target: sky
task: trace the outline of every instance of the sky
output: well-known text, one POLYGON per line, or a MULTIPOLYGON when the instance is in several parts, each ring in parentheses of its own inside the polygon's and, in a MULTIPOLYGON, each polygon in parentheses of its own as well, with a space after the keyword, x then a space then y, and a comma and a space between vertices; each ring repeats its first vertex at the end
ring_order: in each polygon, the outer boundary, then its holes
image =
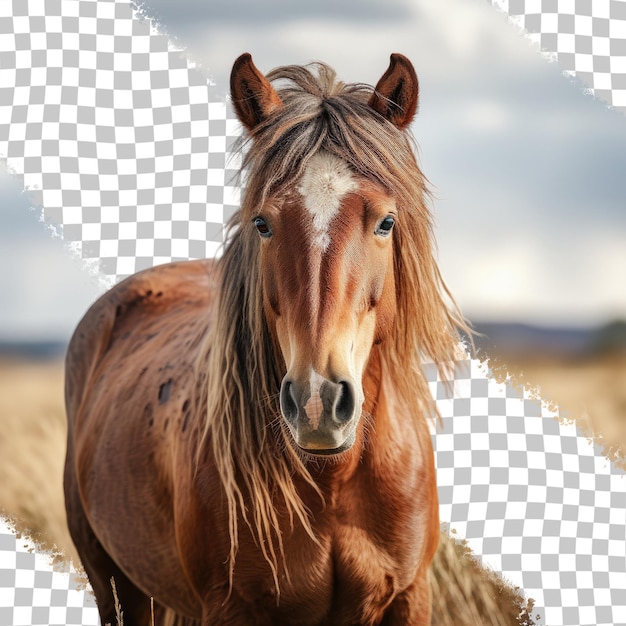
MULTIPOLYGON (((207 2, 194 0, 147 0, 142 7, 215 83, 211 93, 217 100, 226 98, 229 72, 235 57, 250 51, 256 64, 264 73, 276 66, 322 60, 333 66, 344 81, 375 83, 386 69, 391 52, 402 52, 414 62, 420 81, 420 110, 412 129, 418 141, 421 166, 431 183, 440 265, 445 279, 465 314, 473 321, 521 322, 547 326, 597 326, 626 314, 626 116, 583 92, 582 84, 562 75, 558 64, 550 63, 486 0, 394 0, 384 3, 367 0, 319 0, 312 2, 232 0, 207 2)), ((0 338, 65 338, 102 287, 40 223, 11 174, 0 175, 0 263, 10 271, 0 272, 0 338)))

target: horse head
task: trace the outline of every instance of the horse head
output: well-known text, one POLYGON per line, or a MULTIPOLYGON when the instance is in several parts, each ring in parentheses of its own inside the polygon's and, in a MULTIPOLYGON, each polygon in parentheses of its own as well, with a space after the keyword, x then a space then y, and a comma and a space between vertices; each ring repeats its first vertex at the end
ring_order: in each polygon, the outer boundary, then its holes
POLYGON ((364 404, 363 377, 373 346, 385 341, 392 331, 397 309, 396 230, 404 228, 394 191, 378 170, 385 170, 386 152, 415 115, 418 99, 418 81, 412 65, 403 55, 392 54, 389 68, 372 91, 349 90, 339 96, 335 81, 327 81, 335 87, 325 92, 319 83, 313 83, 303 68, 283 68, 279 74, 262 76, 247 53, 238 58, 231 73, 231 96, 237 115, 251 137, 251 172, 240 224, 258 250, 258 271, 264 316, 282 355, 285 371, 280 390, 280 405, 283 421, 297 449, 313 455, 334 455, 349 449, 355 442, 364 404), (301 89, 275 89, 271 82, 284 79, 297 83, 301 89), (364 131, 353 136, 356 121, 362 122, 364 131))

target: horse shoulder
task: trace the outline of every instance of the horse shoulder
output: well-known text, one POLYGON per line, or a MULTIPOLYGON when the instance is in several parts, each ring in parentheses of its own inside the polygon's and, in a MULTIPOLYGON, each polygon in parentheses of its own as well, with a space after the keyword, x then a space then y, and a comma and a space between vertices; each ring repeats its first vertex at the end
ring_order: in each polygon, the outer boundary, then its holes
POLYGON ((194 261, 166 265, 148 269, 129 277, 109 290, 92 305, 79 323, 69 343, 66 358, 66 407, 71 425, 90 384, 93 380, 94 372, 113 343, 126 332, 125 328, 136 321, 137 314, 143 312, 144 318, 156 315, 159 298, 163 304, 177 298, 182 287, 197 301, 209 303, 211 283, 216 283, 210 278, 214 265, 213 261, 194 261))

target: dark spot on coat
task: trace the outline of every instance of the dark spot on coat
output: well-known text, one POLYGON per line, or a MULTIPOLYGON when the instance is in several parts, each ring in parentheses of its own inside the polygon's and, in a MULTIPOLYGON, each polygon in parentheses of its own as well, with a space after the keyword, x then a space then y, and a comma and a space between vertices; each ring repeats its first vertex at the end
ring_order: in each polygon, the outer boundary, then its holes
POLYGON ((115 313, 116 317, 120 317, 122 315, 123 311, 123 306, 121 305, 117 305, 115 313))
POLYGON ((164 422, 163 429, 164 433, 166 431, 169 424, 169 418, 166 418, 164 422))
POLYGON ((126 331, 128 332, 123 333, 120 338, 122 339, 126 339, 131 336, 131 331, 126 331))
POLYGON ((160 404, 165 404, 170 398, 173 384, 173 380, 170 378, 168 381, 162 384, 159 389, 158 397, 160 404))
POLYGON ((145 337, 145 341, 148 341, 152 339, 158 335, 158 333, 154 332, 156 333, 151 333, 146 335, 145 337))
POLYGON ((144 407, 143 413, 142 417, 146 419, 148 418, 152 418, 153 412, 153 408, 151 403, 147 403, 144 407))
POLYGON ((184 418, 182 423, 181 432, 183 432, 184 433, 188 425, 190 414, 188 411, 186 414, 185 412, 184 418))
POLYGON ((189 420, 191 412, 190 409, 190 403, 189 399, 186 399, 183 404, 182 409, 184 413, 181 429, 180 431, 184 433, 188 425, 189 420))

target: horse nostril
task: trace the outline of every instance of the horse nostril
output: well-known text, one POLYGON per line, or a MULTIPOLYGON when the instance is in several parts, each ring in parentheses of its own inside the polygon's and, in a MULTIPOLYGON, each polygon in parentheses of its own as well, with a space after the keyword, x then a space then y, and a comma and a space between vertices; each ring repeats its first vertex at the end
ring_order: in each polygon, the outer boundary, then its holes
POLYGON ((354 393, 352 387, 349 383, 341 381, 338 385, 338 392, 333 411, 335 419, 344 422, 346 422, 352 418, 355 407, 354 393))
POLYGON ((286 420, 293 421, 296 419, 298 410, 296 401, 294 395, 293 385, 291 381, 287 380, 283 380, 281 387, 280 398, 280 402, 281 410, 286 420))

